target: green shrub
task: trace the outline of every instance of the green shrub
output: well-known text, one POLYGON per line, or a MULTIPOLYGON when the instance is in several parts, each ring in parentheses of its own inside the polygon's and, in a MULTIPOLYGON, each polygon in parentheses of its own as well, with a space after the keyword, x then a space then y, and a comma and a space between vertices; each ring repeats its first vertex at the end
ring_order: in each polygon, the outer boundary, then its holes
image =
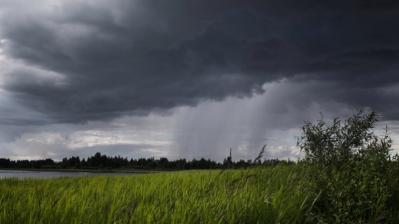
POLYGON ((377 120, 375 112, 365 114, 361 112, 343 122, 337 118, 329 123, 321 120, 314 124, 308 122, 303 127, 303 133, 298 141, 298 145, 305 153, 305 160, 309 165, 309 188, 319 196, 308 217, 309 221, 316 222, 339 223, 358 223, 387 221, 388 217, 387 204, 392 194, 390 175, 390 158, 391 140, 387 134, 381 137, 374 134, 372 130, 377 120))

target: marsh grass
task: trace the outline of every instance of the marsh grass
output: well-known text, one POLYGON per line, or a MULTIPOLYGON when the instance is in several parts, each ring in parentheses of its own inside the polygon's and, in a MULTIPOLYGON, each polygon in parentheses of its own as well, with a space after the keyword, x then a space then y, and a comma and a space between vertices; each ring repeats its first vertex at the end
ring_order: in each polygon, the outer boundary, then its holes
POLYGON ((24 180, 6 179, 0 181, 0 224, 13 223, 279 223, 287 223, 304 222, 305 214, 310 208, 316 195, 303 192, 302 184, 304 171, 296 166, 285 166, 254 168, 244 170, 208 171, 185 171, 165 173, 123 176, 64 178, 41 180, 28 179, 24 180))

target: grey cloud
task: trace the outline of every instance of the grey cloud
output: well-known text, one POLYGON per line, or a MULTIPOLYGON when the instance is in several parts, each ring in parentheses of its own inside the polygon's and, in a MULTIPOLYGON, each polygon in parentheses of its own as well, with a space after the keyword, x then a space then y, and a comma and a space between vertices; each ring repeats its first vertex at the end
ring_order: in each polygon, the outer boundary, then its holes
POLYGON ((222 160, 228 154, 228 149, 232 147, 236 159, 251 159, 257 155, 262 145, 267 144, 271 149, 267 157, 274 158, 278 157, 293 158, 297 156, 298 151, 295 147, 297 138, 300 133, 299 128, 307 121, 313 121, 320 118, 329 119, 336 117, 346 117, 362 108, 330 100, 337 96, 335 85, 318 81, 304 82, 297 82, 284 80, 264 85, 264 94, 258 94, 250 98, 229 98, 221 102, 205 102, 192 109, 187 108, 178 110, 175 114, 177 121, 175 125, 173 154, 196 157, 210 157, 222 160), (322 90, 329 94, 321 94, 322 90))
MULTIPOLYGON (((16 133, 12 139, 6 139, 3 133, 0 134, 4 138, 0 144, 2 157, 8 157, 16 159, 27 158, 49 158, 60 159, 67 156, 78 156, 87 157, 93 155, 96 151, 110 155, 119 155, 131 158, 157 156, 157 157, 166 155, 169 144, 168 140, 163 136, 154 136, 158 131, 151 129, 146 134, 141 130, 134 130, 130 127, 121 131, 114 128, 109 128, 109 125, 101 122, 96 124, 77 125, 55 124, 50 124, 42 126, 28 126, 23 130, 14 130, 16 133)), ((10 134, 10 130, 8 130, 7 134, 10 134)))
POLYGON ((28 3, 21 1, 6 1, 0 5, 2 16, 0 38, 6 40, 3 44, 4 52, 8 58, 21 60, 30 66, 58 74, 65 78, 64 85, 56 85, 52 80, 42 81, 38 76, 36 81, 26 81, 26 77, 17 70, 10 71, 13 81, 5 84, 5 88, 14 94, 19 102, 47 115, 54 120, 64 122, 77 122, 108 119, 130 114, 146 114, 155 110, 162 111, 181 105, 195 105, 205 99, 221 100, 228 96, 247 96, 261 92, 264 83, 288 78, 299 82, 313 80, 330 83, 339 89, 323 90, 311 97, 317 100, 319 94, 324 94, 323 100, 330 96, 340 103, 374 107, 394 119, 398 118, 399 107, 390 107, 388 111, 383 105, 391 104, 397 99, 396 95, 388 97, 378 90, 398 82, 399 34, 398 4, 394 1, 308 1, 141 1, 104 1, 63 1, 50 7, 50 1, 39 1, 29 10, 25 9, 28 3))
MULTIPOLYGON (((269 144, 264 158, 287 158, 294 159, 299 156, 298 150, 295 146, 296 138, 300 133, 299 128, 305 120, 312 120, 319 119, 322 115, 326 120, 336 116, 343 117, 347 116, 356 111, 352 106, 328 100, 337 96, 331 94, 338 88, 330 83, 323 83, 319 81, 301 82, 285 80, 264 85, 264 93, 248 98, 229 97, 222 102, 206 101, 195 107, 177 107, 168 115, 151 114, 147 116, 125 116, 109 121, 92 121, 82 124, 59 124, 12 126, 0 126, 0 136, 5 144, 0 144, 0 155, 15 158, 29 157, 34 158, 61 158, 65 156, 89 156, 98 151, 111 155, 118 155, 130 157, 153 156, 166 156, 171 159, 182 158, 210 158, 222 161, 226 156, 230 147, 233 149, 233 156, 234 160, 243 159, 253 159, 258 153, 263 144, 269 144), (316 94, 324 90, 331 95, 316 94)), ((393 136, 398 137, 396 128, 393 136)))

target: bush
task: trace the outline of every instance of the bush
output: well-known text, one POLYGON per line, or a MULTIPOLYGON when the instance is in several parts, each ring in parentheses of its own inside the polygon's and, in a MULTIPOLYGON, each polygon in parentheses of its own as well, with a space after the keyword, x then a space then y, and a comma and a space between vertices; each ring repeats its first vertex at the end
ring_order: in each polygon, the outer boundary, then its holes
POLYGON ((305 161, 309 166, 309 188, 319 196, 309 216, 309 221, 316 222, 339 223, 349 223, 382 222, 388 219, 387 205, 392 194, 390 175, 390 151, 392 142, 386 131, 384 136, 380 137, 374 134, 372 130, 378 118, 374 112, 365 114, 360 112, 343 122, 337 118, 331 122, 319 121, 315 124, 307 122, 303 127, 303 133, 298 141, 298 145, 305 154, 305 161))

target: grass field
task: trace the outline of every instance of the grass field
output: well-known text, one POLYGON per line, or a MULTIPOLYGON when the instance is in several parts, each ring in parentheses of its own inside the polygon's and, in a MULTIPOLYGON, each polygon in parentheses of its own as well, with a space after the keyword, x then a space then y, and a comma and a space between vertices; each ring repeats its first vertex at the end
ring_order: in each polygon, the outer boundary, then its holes
POLYGON ((266 168, 255 168, 244 170, 210 171, 187 171, 152 174, 144 174, 128 176, 63 178, 42 180, 24 180, 10 179, 0 180, 0 224, 13 223, 279 223, 285 223, 304 222, 305 214, 312 205, 315 195, 305 192, 302 187, 302 176, 304 171, 295 166, 278 166, 266 168))

